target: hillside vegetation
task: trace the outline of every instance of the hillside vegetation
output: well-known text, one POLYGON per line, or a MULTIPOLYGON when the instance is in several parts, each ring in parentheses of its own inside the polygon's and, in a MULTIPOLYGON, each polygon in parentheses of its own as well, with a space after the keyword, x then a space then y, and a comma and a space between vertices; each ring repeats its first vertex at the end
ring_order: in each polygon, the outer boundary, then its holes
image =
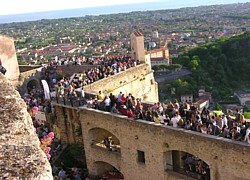
POLYGON ((174 60, 174 63, 178 63, 190 68, 192 70, 192 74, 188 76, 181 80, 179 79, 171 83, 172 86, 176 87, 177 94, 188 93, 196 93, 199 86, 204 86, 208 92, 212 92, 213 97, 219 100, 225 100, 232 96, 235 90, 245 90, 250 89, 250 31, 241 35, 235 36, 228 38, 223 38, 211 43, 204 45, 200 46, 185 53, 174 60))

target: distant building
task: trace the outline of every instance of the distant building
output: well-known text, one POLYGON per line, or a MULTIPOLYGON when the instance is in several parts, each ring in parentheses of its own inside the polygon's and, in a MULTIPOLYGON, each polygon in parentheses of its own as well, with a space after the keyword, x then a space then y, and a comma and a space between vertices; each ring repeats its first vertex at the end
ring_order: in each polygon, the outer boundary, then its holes
POLYGON ((235 92, 234 95, 239 99, 240 103, 242 106, 246 105, 250 105, 250 93, 240 92, 235 92))
POLYGON ((152 38, 159 38, 159 34, 157 30, 156 30, 152 32, 152 38))
POLYGON ((243 112, 243 107, 239 105, 233 104, 226 104, 228 105, 224 105, 225 109, 226 109, 226 113, 230 112, 228 111, 236 112, 236 109, 240 110, 240 112, 243 112))
POLYGON ((156 43, 151 41, 149 42, 148 43, 148 50, 152 50, 153 49, 156 47, 156 43))
POLYGON ((131 39, 131 55, 132 59, 139 60, 141 62, 145 62, 145 56, 144 41, 144 37, 142 33, 138 30, 137 30, 133 32, 132 32, 130 37, 131 39))
POLYGON ((167 48, 162 48, 160 49, 156 49, 148 51, 147 54, 149 54, 151 59, 151 66, 157 65, 161 65, 163 64, 168 65, 170 64, 169 57, 169 49, 167 48))
POLYGON ((194 104, 194 106, 198 108, 198 110, 202 110, 204 108, 208 108, 210 106, 210 102, 209 98, 203 97, 205 98, 201 98, 197 100, 194 104))
POLYGON ((204 87, 201 87, 198 92, 199 99, 204 98, 205 99, 209 99, 211 103, 212 99, 212 96, 210 92, 206 92, 204 87))
POLYGON ((181 101, 182 103, 189 102, 193 102, 193 95, 191 94, 187 94, 189 95, 181 95, 181 101))
POLYGON ((211 102, 212 102, 212 96, 210 92, 206 92, 204 87, 201 87, 198 91, 198 98, 196 102, 194 102, 195 107, 196 107, 200 110, 201 110, 205 107, 207 108, 209 107, 211 102))

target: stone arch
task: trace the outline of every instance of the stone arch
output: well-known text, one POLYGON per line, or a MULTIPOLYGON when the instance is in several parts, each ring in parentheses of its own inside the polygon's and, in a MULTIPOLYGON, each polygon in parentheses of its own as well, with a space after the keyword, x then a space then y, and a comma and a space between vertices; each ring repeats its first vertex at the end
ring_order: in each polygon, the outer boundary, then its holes
POLYGON ((96 173, 96 178, 114 179, 124 179, 123 175, 117 167, 115 167, 115 166, 103 161, 96 161, 95 163, 94 161, 93 167, 94 167, 96 171, 95 175, 96 173))
POLYGON ((167 171, 174 171, 181 174, 191 177, 195 179, 203 179, 210 180, 211 173, 210 168, 209 162, 203 159, 199 156, 195 155, 185 151, 175 150, 170 150, 163 153, 165 167, 163 168, 167 171), (195 168, 200 166, 201 168, 197 170, 198 169, 195 168))
POLYGON ((42 89, 41 83, 39 79, 37 77, 33 76, 27 78, 25 78, 21 80, 20 81, 20 86, 18 86, 18 90, 21 95, 23 95, 27 92, 29 92, 28 87, 32 87, 34 84, 38 89, 42 89))
POLYGON ((38 79, 34 78, 32 78, 27 81, 27 85, 26 85, 28 93, 32 88, 36 87, 34 88, 36 89, 41 89, 41 86, 38 79))
MULTIPOLYGON (((169 148, 168 151, 180 151, 188 153, 200 158, 201 159, 203 159, 210 167, 213 161, 213 159, 215 159, 218 157, 214 157, 212 154, 208 153, 202 153, 201 154, 200 149, 195 148, 191 148, 185 149, 187 148, 172 147, 174 148, 169 148)), ((169 144, 165 144, 166 147, 169 144)))
POLYGON ((88 134, 88 139, 91 145, 99 146, 100 147, 107 148, 104 141, 106 138, 111 139, 112 139, 113 144, 114 144, 116 149, 114 150, 118 151, 116 150, 120 151, 120 141, 118 137, 109 131, 105 129, 97 127, 95 128, 89 129, 88 134))

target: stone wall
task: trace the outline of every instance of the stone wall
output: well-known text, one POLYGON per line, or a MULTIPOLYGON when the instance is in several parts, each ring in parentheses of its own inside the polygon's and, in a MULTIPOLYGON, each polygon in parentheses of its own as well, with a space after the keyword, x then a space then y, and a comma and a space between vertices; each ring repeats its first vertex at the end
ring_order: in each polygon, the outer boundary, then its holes
POLYGON ((6 36, 0 35, 0 58, 2 62, 2 64, 6 69, 7 71, 5 75, 6 78, 12 81, 17 81, 19 76, 19 71, 18 64, 17 60, 15 47, 14 44, 14 40, 11 38, 6 36))
POLYGON ((70 76, 75 73, 81 73, 88 70, 89 69, 96 68, 94 67, 99 67, 99 65, 70 65, 66 66, 58 66, 58 72, 61 72, 63 75, 70 76))
POLYGON ((50 165, 46 157, 44 152, 40 148, 40 143, 38 138, 34 131, 34 129, 31 118, 27 111, 27 108, 25 103, 21 98, 18 92, 14 88, 6 79, 0 72, 0 75, 0 140, 0 177, 3 179, 35 179, 39 180, 44 179, 53 179, 50 165))
POLYGON ((140 120, 136 120, 130 119, 125 116, 118 115, 82 107, 79 108, 67 106, 55 105, 58 125, 61 129, 60 137, 64 143, 83 143, 88 169, 91 175, 96 176, 103 170, 97 165, 100 162, 111 165, 117 169, 123 174, 125 179, 144 179, 171 180, 192 179, 173 171, 172 151, 177 151, 186 152, 195 156, 202 160, 209 165, 211 172, 211 180, 218 180, 222 179, 232 180, 237 179, 246 180, 250 179, 250 174, 248 174, 250 154, 250 146, 243 142, 237 142, 229 139, 212 136, 179 128, 175 128, 140 120), (113 136, 114 141, 119 144, 121 148, 119 152, 110 152, 105 149, 94 146, 92 144, 107 136, 113 136), (137 150, 145 152, 145 164, 138 162, 137 158, 137 150), (82 133, 82 140, 78 135, 76 141, 73 137, 80 122, 82 133), (66 113, 67 118, 63 119, 66 113))
POLYGON ((28 92, 28 86, 31 81, 33 81, 33 85, 38 89, 43 89, 41 81, 42 75, 43 67, 37 67, 39 68, 32 69, 21 73, 19 79, 18 85, 17 85, 19 93, 22 95, 27 92, 28 92))
POLYGON ((160 125, 150 122, 129 119, 123 116, 111 114, 90 109, 81 108, 79 117, 81 122, 84 144, 88 167, 90 174, 94 175, 98 170, 96 169, 95 162, 106 162, 119 170, 123 174, 125 179, 182 179, 180 175, 173 172, 168 166, 171 161, 171 156, 170 152, 173 150, 187 152, 203 160, 210 166, 211 172, 211 180, 226 179, 250 179, 249 168, 250 150, 250 146, 245 143, 233 141, 228 139, 211 136, 178 128, 169 127, 160 125), (121 148, 121 155, 107 151, 105 151, 92 147, 92 140, 94 137, 90 135, 90 131, 97 128, 104 129, 112 134, 119 140, 121 148), (137 160, 137 150, 143 151, 145 154, 145 164, 139 163, 137 160))
POLYGON ((19 67, 20 73, 21 73, 32 70, 42 67, 41 65, 32 65, 34 66, 28 65, 19 65, 19 67))
POLYGON ((99 81, 83 87, 86 92, 94 93, 93 92, 97 93, 98 91, 107 92, 111 92, 115 95, 117 95, 120 91, 124 93, 126 95, 128 95, 128 93, 132 93, 134 97, 139 98, 140 98, 144 101, 150 101, 155 102, 159 101, 158 96, 158 86, 156 82, 154 80, 153 72, 148 64, 140 64, 135 67, 119 73, 114 76, 111 76, 107 78, 100 80, 99 81))
POLYGON ((56 121, 55 125, 60 129, 60 133, 59 135, 61 140, 63 144, 82 144, 83 141, 82 136, 82 131, 80 122, 79 117, 79 113, 77 109, 73 107, 69 106, 59 106, 55 105, 55 109, 56 121))

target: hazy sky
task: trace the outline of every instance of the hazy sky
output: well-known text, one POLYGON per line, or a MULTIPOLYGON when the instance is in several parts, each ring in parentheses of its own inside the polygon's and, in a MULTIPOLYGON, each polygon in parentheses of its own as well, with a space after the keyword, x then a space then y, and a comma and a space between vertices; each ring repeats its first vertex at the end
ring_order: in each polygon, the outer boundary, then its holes
MULTIPOLYGON (((161 1, 168 2, 172 3, 172 4, 176 2, 180 4, 180 3, 185 2, 185 4, 190 2, 190 3, 194 4, 194 0, 0 0, 0 15, 19 14, 23 13, 38 12, 55 10, 70 9, 89 7, 102 6, 114 5, 123 4, 139 3, 146 2, 154 2, 161 1)), ((201 5, 204 4, 204 5, 209 4, 231 3, 244 2, 250 2, 250 0, 195 0, 195 4, 201 5)))
POLYGON ((158 0, 0 0, 0 15, 15 14, 34 12, 48 11, 55 10, 69 9, 80 8, 88 7, 103 6, 112 5, 125 4, 138 3, 145 2, 149 2, 160 1, 158 0), (11 7, 13 8, 8 8, 11 7))

